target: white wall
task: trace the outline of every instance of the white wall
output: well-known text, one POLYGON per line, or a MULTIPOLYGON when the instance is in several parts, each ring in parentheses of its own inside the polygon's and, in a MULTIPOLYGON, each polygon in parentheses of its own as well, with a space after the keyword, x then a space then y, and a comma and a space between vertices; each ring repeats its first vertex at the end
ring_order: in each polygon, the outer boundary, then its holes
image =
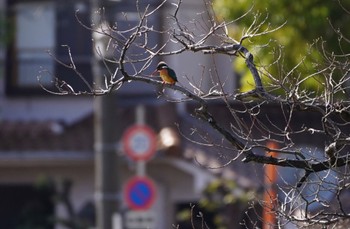
POLYGON ((53 97, 51 96, 10 98, 2 99, 0 95, 0 119, 7 120, 60 120, 64 121, 68 124, 72 123, 87 115, 92 113, 93 105, 93 97, 81 97, 61 96, 57 96, 53 97))

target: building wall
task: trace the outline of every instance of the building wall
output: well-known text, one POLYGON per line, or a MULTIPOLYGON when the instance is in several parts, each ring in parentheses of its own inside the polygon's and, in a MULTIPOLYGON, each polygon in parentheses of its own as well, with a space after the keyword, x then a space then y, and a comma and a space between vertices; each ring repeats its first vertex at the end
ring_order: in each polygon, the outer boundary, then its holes
MULTIPOLYGON (((88 203, 93 203, 95 199, 94 180, 94 166, 91 157, 81 158, 76 160, 56 159, 32 159, 18 156, 18 158, 7 158, 2 157, 0 161, 0 185, 23 184, 35 184, 44 177, 52 178, 56 184, 58 189, 62 188, 62 182, 66 179, 70 180, 73 184, 70 197, 75 211, 78 212, 88 203)), ((212 177, 209 172, 202 168, 195 167, 189 162, 176 163, 176 160, 158 160, 156 159, 149 162, 146 166, 146 175, 155 182, 156 190, 156 199, 150 210, 155 216, 156 228, 160 229, 168 227, 174 223, 176 215, 175 208, 176 204, 181 203, 188 202, 190 207, 190 203, 197 202, 201 194, 200 190, 212 177), (205 182, 199 185, 195 181, 203 178, 205 182), (189 170, 183 168, 187 168, 194 167, 189 170)), ((127 213, 130 210, 126 204, 125 196, 123 194, 124 184, 131 178, 136 175, 135 164, 126 162, 123 158, 119 158, 124 161, 120 169, 121 177, 120 187, 121 193, 116 193, 116 196, 121 196, 121 212, 127 213)), ((68 218, 68 212, 62 202, 57 202, 55 209, 56 217, 63 219, 68 218)), ((63 229, 66 228, 57 224, 55 229, 63 229)))
MULTIPOLYGON (((1 33, 4 33, 5 39, 1 39, 0 50, 0 120, 61 120, 68 124, 80 119, 88 113, 92 113, 92 98, 86 97, 79 97, 53 96, 41 89, 37 80, 37 75, 45 75, 44 78, 51 77, 43 71, 39 65, 44 63, 35 64, 40 53, 47 62, 55 63, 54 58, 45 52, 49 51, 44 46, 40 46, 40 43, 48 43, 53 45, 50 50, 57 59, 66 61, 68 56, 68 51, 57 49, 63 45, 70 45, 75 55, 78 66, 82 71, 82 66, 79 66, 80 61, 90 61, 90 58, 86 58, 88 51, 81 54, 82 50, 91 50, 84 47, 77 47, 75 39, 80 38, 69 34, 70 31, 65 31, 66 27, 70 27, 77 26, 78 23, 61 21, 60 20, 68 15, 74 17, 74 9, 81 9, 81 15, 85 15, 89 12, 87 7, 87 3, 76 4, 72 3, 63 5, 53 1, 54 11, 53 13, 56 19, 48 22, 54 24, 45 26, 45 28, 36 28, 33 26, 34 31, 27 31, 17 24, 16 20, 9 18, 18 11, 18 7, 12 1, 0 0, 0 19, 3 26, 1 33), (27 72, 26 78, 31 84, 29 85, 17 83, 21 89, 7 89, 10 81, 15 81, 20 75, 19 67, 12 66, 11 63, 19 66, 22 62, 19 56, 24 56, 19 51, 12 55, 17 49, 26 52, 32 50, 36 50, 34 53, 24 53, 34 59, 30 63, 32 72, 27 72), (48 27, 56 29, 51 36, 40 36, 39 42, 34 42, 39 34, 45 34, 44 29, 48 27), (28 46, 24 46, 25 39, 21 40, 21 45, 19 43, 17 36, 24 32, 28 32, 28 46), (64 7, 71 12, 64 16, 64 7), (26 48, 19 49, 17 46, 23 46, 26 48), (23 93, 22 89, 26 91, 30 90, 32 91, 23 93), (9 70, 13 68, 17 70, 9 70)), ((45 11, 45 2, 40 2, 36 5, 32 6, 32 4, 22 0, 22 8, 38 6, 37 12, 27 15, 28 19, 40 25, 44 25, 46 21, 41 11, 45 11), (42 3, 42 8, 38 7, 42 3)), ((56 76, 62 76, 74 79, 78 79, 74 72, 64 71, 60 68, 59 73, 55 72, 50 72, 56 76)), ((59 65, 56 65, 55 70, 59 69, 59 65)), ((80 34, 81 30, 76 32, 80 34)))
MULTIPOLYGON (((0 185, 23 184, 36 185, 43 177, 52 178, 58 189, 60 189, 63 181, 67 179, 73 182, 73 186, 70 197, 74 208, 77 212, 84 207, 85 204, 94 200, 94 189, 93 180, 94 174, 93 167, 93 163, 91 159, 79 160, 75 162, 68 160, 23 160, 19 159, 4 159, 0 160, 0 185)), ((67 212, 65 206, 60 202, 56 202, 55 216, 64 220, 67 216, 67 212)), ((55 229, 64 229, 64 227, 57 225, 55 229)))
MULTIPOLYGON (((182 85, 193 90, 188 81, 190 80, 197 87, 201 89, 205 94, 214 89, 221 90, 220 86, 213 87, 216 83, 222 85, 227 94, 237 88, 237 81, 236 76, 233 70, 233 58, 225 55, 219 54, 212 55, 199 52, 195 53, 190 51, 185 51, 183 53, 171 56, 164 57, 168 64, 175 69, 179 80, 182 85)), ((205 6, 204 1, 188 0, 190 1, 183 1, 178 13, 178 18, 179 22, 187 32, 193 36, 195 41, 198 41, 208 33, 212 22, 208 16, 208 10, 210 10, 210 4, 208 1, 208 8, 205 6)), ((173 26, 177 29, 175 21, 170 15, 173 15, 175 11, 175 6, 169 3, 163 13, 163 29, 169 29, 169 25, 173 26)), ((217 40, 211 35, 203 45, 217 45, 221 42, 217 40)), ((167 51, 174 51, 183 47, 180 45, 170 41, 167 51)), ((163 42, 167 41, 168 37, 164 36, 163 42)), ((181 31, 175 30, 177 34, 181 31)))
MULTIPOLYGON (((25 150, 17 153, 0 150, 0 184, 34 184, 42 176, 51 177, 58 185, 64 179, 70 179, 73 183, 71 198, 73 206, 76 211, 82 208, 86 202, 95 200, 94 179, 94 163, 91 157, 77 159, 67 156, 62 159, 55 156, 56 152, 50 152, 44 157, 26 157, 31 154, 25 150)), ((0 120, 8 120, 21 122, 34 120, 39 121, 51 120, 62 121, 68 125, 76 122, 88 114, 93 113, 93 98, 87 97, 51 96, 47 94, 37 95, 29 95, 9 96, 5 94, 6 79, 5 72, 5 46, 0 51, 0 120)), ((175 215, 175 204, 181 202, 190 202, 198 200, 200 193, 200 188, 209 180, 199 176, 208 176, 208 173, 199 168, 190 169, 186 166, 180 166, 172 163, 170 158, 169 161, 151 162, 147 168, 148 174, 154 180, 158 191, 156 202, 152 209, 156 214, 157 228, 169 228, 174 221, 175 215)), ((171 66, 176 70, 180 82, 184 85, 189 85, 183 76, 194 78, 197 83, 203 78, 210 80, 210 68, 217 67, 220 73, 224 73, 224 77, 232 73, 231 60, 220 57, 205 57, 200 54, 185 53, 168 59, 171 66), (209 66, 204 72, 202 66, 209 66)), ((196 11, 203 11, 202 1, 194 1, 190 3, 184 2, 182 17, 186 23, 196 11)), ((135 176, 135 171, 126 162, 121 170, 123 185, 129 177, 135 176)), ((57 217, 67 217, 67 212, 62 204, 57 204, 55 208, 57 217)), ((161 17, 166 18, 171 9, 170 2, 167 9, 161 17)), ((5 11, 5 0, 0 0, 0 9, 5 11)), ((155 103, 157 103, 155 91, 153 87, 146 92, 152 91, 155 103)), ((122 208, 124 212, 128 210, 123 199, 122 208)), ((208 90, 211 86, 210 83, 205 83, 204 87, 208 90)), ((55 229, 63 229, 64 227, 57 225, 55 229)), ((230 83, 229 88, 234 87, 234 83, 230 83)), ((172 45, 169 50, 177 48, 172 45)), ((136 91, 141 88, 136 86, 136 91)))
POLYGON ((87 115, 92 113, 93 107, 93 98, 84 97, 55 96, 57 97, 48 96, 36 97, 27 97, 14 98, 10 98, 2 99, 2 104, 0 101, 0 108, 2 107, 0 115, 0 119, 5 120, 24 121, 41 120, 39 121, 50 120, 55 120, 62 121, 66 124, 70 124, 76 122, 87 115))
MULTIPOLYGON (((190 162, 186 162, 178 159, 168 159, 156 158, 146 163, 146 167, 145 171, 146 177, 150 178, 154 183, 156 187, 156 198, 154 203, 148 211, 154 213, 156 225, 153 229, 158 229, 169 228, 176 220, 176 213, 175 208, 177 204, 181 203, 188 202, 188 209, 190 209, 190 203, 194 203, 198 201, 201 195, 201 191, 206 184, 214 178, 211 173, 203 168, 195 166, 190 162), (195 182, 199 180, 203 180, 202 183, 195 182)), ((127 164, 125 162, 123 168, 120 169, 123 188, 127 181, 137 174, 135 164, 133 163, 127 164)), ((125 212, 132 211, 126 204, 125 198, 123 197, 121 212, 125 212)))

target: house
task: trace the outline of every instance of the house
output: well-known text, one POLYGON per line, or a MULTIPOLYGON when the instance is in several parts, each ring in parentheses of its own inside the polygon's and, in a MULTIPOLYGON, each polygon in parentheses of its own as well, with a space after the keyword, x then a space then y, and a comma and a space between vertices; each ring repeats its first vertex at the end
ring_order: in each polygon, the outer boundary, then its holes
MULTIPOLYGON (((53 76, 65 81, 78 90, 86 90, 86 86, 72 70, 59 63, 66 63, 70 61, 68 46, 77 67, 87 82, 92 83, 93 77, 91 66, 93 58, 92 33, 77 21, 76 14, 82 23, 89 25, 91 16, 91 2, 87 0, 61 1, 55 0, 36 1, 14 0, 1 0, 0 5, 3 23, 6 27, 6 33, 1 37, 3 42, 0 57, 0 196, 0 228, 9 228, 24 224, 43 225, 47 228, 63 229, 65 224, 76 222, 94 225, 95 201, 100 198, 116 204, 123 217, 123 223, 131 228, 134 220, 144 216, 132 215, 123 190, 124 185, 139 172, 152 179, 156 190, 152 195, 154 201, 147 212, 146 217, 155 228, 167 228, 176 221, 176 214, 178 210, 191 207, 190 203, 197 203, 203 190, 210 181, 220 174, 236 181, 243 187, 253 187, 258 189, 263 178, 262 166, 253 164, 243 164, 239 161, 232 162, 229 166, 221 167, 232 159, 232 150, 217 150, 185 140, 195 126, 199 132, 215 136, 211 129, 188 114, 195 108, 195 104, 171 103, 162 98, 158 98, 157 89, 152 86, 137 83, 128 85, 116 93, 115 107, 109 107, 109 111, 116 115, 110 126, 115 132, 115 143, 110 145, 117 159, 116 165, 113 169, 118 192, 103 194, 96 192, 96 143, 96 109, 95 98, 86 96, 64 96, 52 95, 39 86, 37 75, 45 88, 54 89, 52 84, 53 76), (136 123, 146 124, 153 129, 157 137, 157 151, 155 156, 145 164, 136 163, 124 153, 122 142, 125 131, 136 123)), ((181 83, 186 86, 186 77, 203 82, 203 88, 210 89, 212 81, 209 70, 210 66, 216 66, 225 79, 229 78, 225 85, 229 91, 238 87, 231 68, 231 61, 221 56, 211 57, 204 57, 198 54, 184 53, 173 58, 166 58, 167 63, 176 70, 181 83)), ((120 0, 121 1, 105 1, 107 17, 117 21, 129 14, 131 24, 137 10, 133 2, 120 0)), ((186 21, 193 18, 194 12, 204 12, 200 1, 193 0, 184 3, 181 18, 186 21)), ((151 19, 155 26, 165 26, 174 6, 169 1, 160 12, 151 19)), ((230 126, 230 114, 223 103, 212 103, 210 109, 217 118, 230 126)), ((267 114, 281 125, 285 120, 280 117, 281 108, 271 105, 261 110, 259 114, 264 118, 267 114)), ((301 145, 311 143, 323 147, 321 138, 308 139, 302 136, 295 141, 301 145)), ((294 127, 300 127, 299 119, 306 119, 312 125, 318 125, 314 116, 306 117, 299 113, 293 123, 294 127)), ((154 36, 152 42, 163 42, 164 37, 154 36)), ((120 222, 117 214, 114 219, 115 226, 120 222)), ((159 1, 149 1, 152 8, 159 1)), ((286 177, 295 171, 285 171, 286 177)), ((242 119, 250 118, 242 114, 242 119)), ((269 123, 269 118, 263 121, 269 123)))
MULTIPOLYGON (((85 96, 59 96, 48 93, 40 85, 52 90, 54 76, 67 82, 79 90, 85 90, 85 86, 78 77, 74 77, 74 72, 60 64, 69 62, 68 45, 74 59, 76 66, 88 82, 92 83, 91 61, 93 57, 91 33, 77 21, 75 11, 82 23, 90 24, 91 1, 86 0, 64 1, 48 0, 42 1, 2 0, 0 6, 3 27, 0 62, 0 188, 1 203, 0 210, 0 228, 7 228, 26 225, 43 225, 47 228, 62 228, 77 217, 88 225, 94 225, 94 203, 98 195, 95 190, 94 119, 94 98, 85 96)), ((137 107, 144 109, 144 122, 153 128, 162 143, 158 144, 157 155, 147 163, 145 168, 147 176, 153 180, 156 186, 156 200, 151 210, 156 228, 165 228, 175 222, 176 209, 182 206, 197 202, 203 189, 214 175, 205 168, 193 165, 192 161, 183 157, 185 148, 180 135, 176 132, 174 123, 181 123, 180 107, 157 99, 155 87, 145 85, 137 87, 131 85, 117 93, 117 101, 115 108, 118 128, 115 145, 115 152, 120 161, 116 176, 121 178, 120 187, 136 174, 135 163, 124 155, 120 147, 122 133, 136 122, 137 107)), ((136 11, 135 5, 127 1, 105 1, 106 5, 114 9, 111 16, 117 20, 124 11, 131 15, 136 11)), ((169 64, 183 72, 202 71, 199 65, 184 67, 192 57, 185 56, 179 60, 167 60, 169 64)), ((198 8, 198 4, 194 0, 186 10, 186 15, 198 8)), ((128 208, 124 196, 119 207, 125 213, 128 208)), ((162 17, 166 17, 166 10, 163 14, 155 15, 154 22, 158 23, 162 17)), ((115 200, 120 195, 115 193, 111 198, 115 200)), ((171 3, 164 8, 170 11, 171 3)), ((162 37, 153 37, 161 42, 162 37)))

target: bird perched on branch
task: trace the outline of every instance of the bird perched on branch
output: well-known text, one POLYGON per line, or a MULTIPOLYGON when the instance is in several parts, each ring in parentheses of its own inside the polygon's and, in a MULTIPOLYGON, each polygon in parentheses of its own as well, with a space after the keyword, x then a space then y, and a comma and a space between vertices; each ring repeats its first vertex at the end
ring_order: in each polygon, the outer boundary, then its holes
POLYGON ((175 71, 168 66, 164 61, 160 61, 162 62, 159 62, 155 71, 152 75, 153 75, 158 72, 163 81, 163 83, 172 84, 172 85, 176 83, 177 81, 177 79, 175 71))

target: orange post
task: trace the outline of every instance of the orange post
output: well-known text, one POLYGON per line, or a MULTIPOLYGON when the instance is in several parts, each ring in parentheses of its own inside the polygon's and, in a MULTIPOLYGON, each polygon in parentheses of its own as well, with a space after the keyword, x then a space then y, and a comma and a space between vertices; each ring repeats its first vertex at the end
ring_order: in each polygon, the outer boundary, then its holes
MULTIPOLYGON (((276 223, 275 210, 274 212, 276 199, 277 197, 275 187, 275 183, 277 179, 277 173, 275 165, 271 165, 267 164, 269 165, 265 165, 264 172, 265 178, 264 176, 264 181, 265 189, 263 197, 263 229, 271 229, 275 227, 276 223)), ((273 142, 268 142, 266 146, 270 149, 277 149, 278 147, 277 143, 273 142)), ((269 151, 268 154, 273 157, 277 156, 277 153, 273 151, 269 151)))

